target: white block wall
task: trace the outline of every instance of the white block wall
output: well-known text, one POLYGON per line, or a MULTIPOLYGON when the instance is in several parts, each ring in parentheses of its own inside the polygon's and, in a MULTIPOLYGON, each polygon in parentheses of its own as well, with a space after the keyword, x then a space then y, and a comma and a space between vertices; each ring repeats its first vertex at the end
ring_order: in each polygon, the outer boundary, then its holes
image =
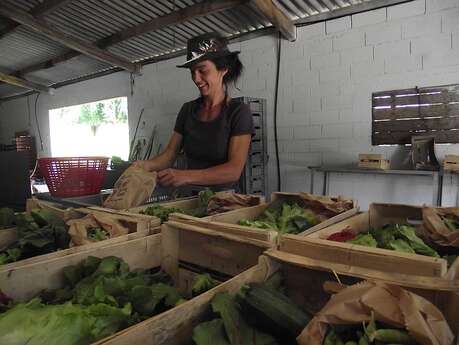
MULTIPOLYGON (((306 166, 351 164, 356 162, 358 153, 369 152, 383 153, 395 163, 400 163, 408 154, 407 149, 398 147, 371 147, 371 92, 386 90, 459 83, 459 0, 417 0, 412 2, 299 28, 297 42, 282 41, 282 50, 278 114, 278 129, 282 179, 282 190, 291 191, 308 190, 310 176, 306 166)), ((160 141, 165 145, 172 129, 176 115, 182 103, 198 96, 187 71, 175 67, 184 57, 144 67, 142 76, 136 78, 133 95, 131 97, 128 73, 118 73, 58 89, 55 96, 40 96, 38 116, 44 140, 44 149, 40 154, 49 155, 49 134, 48 109, 119 96, 128 96, 129 122, 132 136, 141 109, 145 108, 140 135, 147 135, 153 125, 157 125, 161 134, 160 141)), ((238 49, 246 71, 233 95, 240 96, 262 97, 268 99, 270 172, 270 190, 276 190, 274 164, 273 109, 276 51, 277 42, 275 37, 263 37, 232 45, 231 49, 238 49)), ((357 199, 364 210, 371 201, 417 203, 432 203, 432 190, 429 179, 424 177, 415 178, 333 174, 330 183, 330 194, 346 194, 357 199)), ((7 142, 17 130, 27 129, 29 125, 26 98, 5 102, 0 107, 0 142, 7 142)), ((456 204, 456 180, 447 176, 445 183, 444 204, 456 204)), ((459 145, 438 145, 437 156, 442 158, 445 153, 459 153, 459 145)), ((35 96, 30 96, 31 109, 35 96)), ((318 182, 315 191, 322 190, 318 182)), ((32 131, 36 130, 32 120, 32 131)))

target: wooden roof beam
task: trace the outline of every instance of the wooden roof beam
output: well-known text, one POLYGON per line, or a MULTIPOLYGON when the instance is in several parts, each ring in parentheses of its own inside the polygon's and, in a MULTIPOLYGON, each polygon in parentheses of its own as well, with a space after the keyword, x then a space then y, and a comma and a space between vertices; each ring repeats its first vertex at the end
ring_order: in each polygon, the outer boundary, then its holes
MULTIPOLYGON (((38 5, 32 9, 29 13, 33 16, 37 18, 42 18, 52 12, 64 6, 74 0, 47 0, 38 5)), ((19 23, 13 21, 8 25, 1 30, 0 31, 0 39, 4 37, 9 34, 13 33, 20 25, 19 23)))
POLYGON ((272 0, 252 0, 252 2, 255 6, 281 33, 285 38, 292 42, 296 40, 297 36, 296 28, 292 20, 285 15, 273 2, 272 0))
POLYGON ((113 45, 132 38, 149 32, 156 31, 171 25, 176 25, 192 19, 198 18, 209 14, 226 10, 242 4, 248 2, 247 0, 208 0, 173 12, 169 14, 155 18, 151 20, 140 24, 134 27, 129 28, 100 40, 97 46, 105 47, 113 45))
MULTIPOLYGON (((121 31, 105 38, 99 40, 94 44, 101 48, 105 48, 137 36, 169 26, 174 25, 212 13, 223 11, 248 2, 248 0, 209 0, 178 10, 174 12, 151 20, 130 28, 121 31)), ((79 55, 79 52, 71 51, 55 58, 32 65, 16 72, 13 74, 20 76, 40 70, 50 68, 58 64, 69 60, 79 55)))
POLYGON ((0 81, 13 85, 41 92, 50 93, 48 94, 53 94, 54 91, 55 90, 44 85, 32 82, 24 79, 18 78, 14 76, 8 75, 0 72, 0 81))
POLYGON ((140 69, 140 65, 132 63, 124 59, 119 57, 85 41, 75 37, 73 37, 54 28, 43 20, 37 19, 28 13, 4 4, 0 4, 0 15, 13 20, 69 48, 77 51, 83 54, 94 58, 98 60, 124 69, 134 73, 138 73, 140 69))

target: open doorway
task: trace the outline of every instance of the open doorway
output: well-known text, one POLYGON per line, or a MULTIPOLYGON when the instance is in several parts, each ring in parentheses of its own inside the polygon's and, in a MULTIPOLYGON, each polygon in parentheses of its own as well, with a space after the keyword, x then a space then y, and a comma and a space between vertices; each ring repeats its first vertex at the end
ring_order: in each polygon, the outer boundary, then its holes
POLYGON ((102 156, 110 157, 117 156, 122 159, 127 160, 129 153, 129 135, 127 101, 127 97, 120 97, 95 102, 60 108, 50 110, 49 115, 51 150, 51 155, 55 157, 102 156))

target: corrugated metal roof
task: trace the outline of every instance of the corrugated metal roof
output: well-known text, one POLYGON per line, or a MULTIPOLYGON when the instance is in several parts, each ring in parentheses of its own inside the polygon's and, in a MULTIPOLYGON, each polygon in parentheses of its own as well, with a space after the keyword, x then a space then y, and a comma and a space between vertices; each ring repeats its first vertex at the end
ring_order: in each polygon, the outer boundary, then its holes
POLYGON ((21 26, 15 30, 14 34, 7 35, 0 40, 0 68, 2 68, 15 71, 34 64, 55 57, 69 50, 68 49, 29 29, 21 26))
MULTIPOLYGON (((71 35, 87 42, 92 43, 128 28, 136 26, 150 20, 202 2, 202 0, 113 0, 109 1, 91 0, 72 0, 44 17, 47 22, 66 34, 71 35)), ((108 51, 132 62, 141 62, 159 56, 184 49, 189 38, 207 31, 218 31, 228 36, 233 36, 271 27, 272 25, 251 2, 224 11, 211 14, 137 36, 108 47, 108 51)), ((0 39, 0 71, 14 72, 59 56, 71 50, 27 28, 20 26, 0 39)), ((109 65, 85 56, 79 56, 50 68, 25 74, 26 78, 49 85, 70 80, 113 68, 109 65)), ((272 0, 290 18, 295 21, 373 1, 376 0, 272 0)), ((24 11, 30 11, 47 0, 3 0, 8 4, 24 11)), ((16 93, 19 89, 1 84, 0 97, 16 93)), ((0 19, 0 28, 9 25, 10 21, 0 19)))

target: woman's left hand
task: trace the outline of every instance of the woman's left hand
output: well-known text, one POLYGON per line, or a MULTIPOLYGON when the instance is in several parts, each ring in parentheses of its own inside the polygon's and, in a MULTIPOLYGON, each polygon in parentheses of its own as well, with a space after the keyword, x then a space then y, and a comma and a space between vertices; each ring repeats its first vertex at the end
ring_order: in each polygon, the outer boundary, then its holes
POLYGON ((188 179, 187 174, 185 170, 170 169, 167 169, 160 171, 157 176, 158 176, 159 184, 163 186, 170 186, 177 187, 182 186, 188 184, 188 179))

